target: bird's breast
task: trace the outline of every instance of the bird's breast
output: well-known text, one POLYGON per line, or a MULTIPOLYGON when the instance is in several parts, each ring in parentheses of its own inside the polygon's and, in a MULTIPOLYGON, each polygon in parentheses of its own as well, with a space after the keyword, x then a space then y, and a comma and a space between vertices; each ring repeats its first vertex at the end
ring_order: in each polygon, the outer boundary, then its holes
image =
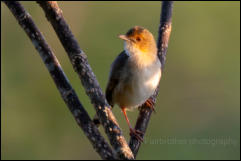
POLYGON ((130 66, 129 65, 128 72, 128 76, 126 77, 126 81, 123 81, 123 85, 121 85, 119 89, 120 89, 121 93, 120 93, 122 98, 119 103, 120 103, 128 108, 140 106, 142 104, 153 94, 159 83, 161 76, 161 66, 159 60, 157 62, 147 67, 143 68, 137 67, 139 66, 134 66, 132 62, 130 66))
POLYGON ((143 101, 144 101, 150 97, 154 92, 158 85, 161 77, 161 69, 159 65, 159 63, 158 63, 142 69, 137 69, 135 73, 134 71, 135 82, 132 83, 134 83, 134 87, 136 91, 136 96, 137 96, 143 99, 143 101))

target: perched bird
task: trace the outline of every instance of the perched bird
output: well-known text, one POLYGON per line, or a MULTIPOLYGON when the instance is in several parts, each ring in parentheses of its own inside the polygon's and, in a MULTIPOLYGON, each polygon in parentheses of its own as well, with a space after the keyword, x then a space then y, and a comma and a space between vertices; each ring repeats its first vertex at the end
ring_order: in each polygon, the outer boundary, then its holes
POLYGON ((140 136, 141 132, 137 131, 132 128, 127 116, 126 111, 132 109, 141 105, 147 101, 150 108, 153 108, 151 100, 148 100, 154 92, 158 85, 161 77, 161 64, 158 58, 157 53, 157 49, 155 40, 152 34, 146 29, 142 27, 136 26, 129 30, 126 34, 119 36, 119 38, 124 40, 124 51, 119 54, 112 64, 109 76, 109 79, 106 90, 106 98, 108 102, 112 107, 116 104, 120 107, 124 115, 130 129, 130 134, 135 136, 139 140, 143 140, 140 136))

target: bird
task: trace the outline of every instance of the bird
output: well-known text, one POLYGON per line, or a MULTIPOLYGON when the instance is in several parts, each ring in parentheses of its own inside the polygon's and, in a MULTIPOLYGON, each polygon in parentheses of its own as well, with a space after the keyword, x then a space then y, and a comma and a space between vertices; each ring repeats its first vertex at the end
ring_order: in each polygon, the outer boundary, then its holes
POLYGON ((157 50, 156 42, 151 32, 147 29, 143 27, 139 26, 134 26, 125 33, 127 34, 119 35, 120 39, 124 40, 124 49, 116 58, 112 64, 110 70, 109 77, 105 93, 106 98, 109 105, 113 107, 116 103, 120 107, 124 115, 130 130, 130 135, 133 136, 134 135, 138 140, 142 141, 141 132, 137 130, 133 129, 127 116, 126 111, 130 111, 143 104, 146 103, 148 107, 153 108, 153 103, 150 97, 154 92, 158 86, 161 78, 161 63, 158 57, 157 50))

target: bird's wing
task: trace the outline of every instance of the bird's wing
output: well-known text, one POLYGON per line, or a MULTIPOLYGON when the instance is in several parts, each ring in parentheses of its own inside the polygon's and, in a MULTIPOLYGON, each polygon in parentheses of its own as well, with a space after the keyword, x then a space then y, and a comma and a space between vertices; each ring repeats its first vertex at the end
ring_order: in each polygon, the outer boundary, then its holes
POLYGON ((113 99, 113 92, 117 85, 118 85, 121 72, 123 71, 125 64, 126 64, 129 57, 125 52, 126 51, 122 51, 114 61, 111 66, 111 70, 110 72, 109 79, 106 90, 106 98, 109 104, 113 107, 114 104, 113 99))

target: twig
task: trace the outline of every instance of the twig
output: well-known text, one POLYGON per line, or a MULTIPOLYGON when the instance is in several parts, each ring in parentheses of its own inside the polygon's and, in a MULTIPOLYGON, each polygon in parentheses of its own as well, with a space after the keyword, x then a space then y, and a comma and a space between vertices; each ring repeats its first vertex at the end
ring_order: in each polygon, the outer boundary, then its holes
POLYGON ((168 46, 169 38, 171 33, 172 21, 172 17, 173 1, 165 2, 165 0, 162 4, 162 12, 160 22, 159 31, 159 35, 157 43, 158 51, 158 55, 160 59, 162 66, 162 73, 163 71, 166 60, 166 55, 168 46))
MULTIPOLYGON (((169 39, 171 31, 171 26, 172 20, 171 22, 172 15, 173 1, 163 1, 162 4, 162 8, 160 22, 159 31, 159 35, 157 43, 158 49, 158 56, 161 62, 162 66, 162 71, 163 73, 164 66, 166 59, 166 55, 168 44, 169 39)), ((140 112, 135 126, 135 129, 141 131, 144 135, 146 130, 152 113, 152 109, 144 105, 140 108, 140 112)), ((130 147, 135 157, 137 155, 141 142, 137 139, 135 137, 131 137, 129 144, 130 147)), ((153 105, 155 105, 157 95, 159 90, 159 85, 155 92, 151 97, 152 102, 153 100, 153 105)), ((145 135, 141 136, 144 137, 144 136, 145 135)))
POLYGON ((115 159, 114 153, 108 144, 102 136, 97 128, 93 123, 89 116, 80 102, 74 90, 71 86, 60 65, 57 59, 47 43, 39 30, 34 23, 31 17, 19 2, 7 1, 3 1, 7 6, 15 17, 20 25, 26 33, 31 40, 36 49, 41 57, 48 70, 58 89, 63 99, 72 113, 75 119, 78 124, 82 129, 92 144, 95 150, 98 152, 102 159, 115 159))
POLYGON ((86 54, 81 50, 68 25, 64 19, 61 9, 58 6, 57 2, 53 1, 46 2, 38 1, 38 2, 43 9, 45 13, 47 18, 51 23, 61 42, 64 47, 75 70, 78 74, 84 87, 86 92, 95 108, 100 121, 104 127, 106 133, 109 139, 111 144, 118 155, 120 159, 134 159, 133 155, 127 143, 117 122, 112 112, 109 104, 108 104, 96 78, 89 64, 88 63, 86 54))

